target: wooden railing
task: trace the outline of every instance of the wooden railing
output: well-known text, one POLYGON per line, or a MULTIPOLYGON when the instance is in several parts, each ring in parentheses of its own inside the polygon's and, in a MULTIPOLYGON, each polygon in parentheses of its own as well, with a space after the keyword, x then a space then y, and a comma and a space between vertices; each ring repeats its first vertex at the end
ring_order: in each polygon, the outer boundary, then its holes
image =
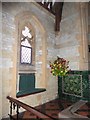
POLYGON ((46 9, 51 13, 54 15, 55 15, 55 12, 53 8, 54 8, 54 4, 51 2, 42 2, 44 3, 40 2, 37 2, 37 3, 46 9))
POLYGON ((47 3, 46 0, 41 0, 41 2, 37 2, 37 3, 47 10, 55 16, 55 31, 58 32, 60 31, 60 24, 62 15, 62 11, 64 2, 57 2, 57 1, 58 0, 55 0, 56 2, 54 2, 53 1, 53 0, 48 0, 48 1, 47 3), (48 2, 50 1, 52 2, 48 2))
POLYGON ((14 111, 16 107, 16 110, 16 120, 19 120, 19 111, 20 107, 21 107, 27 111, 28 111, 32 113, 36 116, 37 119, 44 119, 53 120, 53 118, 47 115, 40 112, 34 108, 26 104, 15 99, 11 97, 7 96, 8 101, 9 99, 10 105, 10 110, 9 117, 10 115, 10 120, 12 119, 15 119, 15 118, 14 118, 12 112, 13 114, 13 109, 14 111))

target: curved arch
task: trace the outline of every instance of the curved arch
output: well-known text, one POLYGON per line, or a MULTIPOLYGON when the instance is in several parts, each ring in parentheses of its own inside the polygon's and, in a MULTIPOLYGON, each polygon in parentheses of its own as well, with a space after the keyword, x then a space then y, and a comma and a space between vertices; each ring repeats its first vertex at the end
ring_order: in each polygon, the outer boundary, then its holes
MULTIPOLYGON (((26 25, 27 25, 32 28, 32 32, 35 39, 33 42, 35 42, 35 46, 34 44, 35 50, 35 62, 34 60, 35 66, 33 67, 32 65, 32 70, 28 71, 31 72, 35 72, 36 76, 36 86, 39 87, 46 87, 46 35, 44 27, 42 25, 35 15, 34 16, 31 12, 30 14, 30 11, 24 11, 16 15, 15 20, 16 25, 16 29, 17 33, 16 32, 17 37, 16 38, 18 39, 17 46, 17 48, 19 44, 20 46, 20 34, 22 33, 20 33, 23 26, 26 25)), ((18 71, 19 69, 17 69, 17 73, 19 73, 19 71, 18 71)), ((17 52, 18 54, 18 51, 17 52)))

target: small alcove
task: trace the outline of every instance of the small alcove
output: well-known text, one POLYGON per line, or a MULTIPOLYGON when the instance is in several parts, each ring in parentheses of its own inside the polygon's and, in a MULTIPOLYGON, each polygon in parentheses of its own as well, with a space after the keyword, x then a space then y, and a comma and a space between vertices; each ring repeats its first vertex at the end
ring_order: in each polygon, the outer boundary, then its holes
POLYGON ((16 97, 23 97, 29 95, 38 93, 46 91, 46 89, 42 88, 36 88, 35 83, 35 73, 20 73, 19 76, 19 87, 18 91, 16 95, 16 97))

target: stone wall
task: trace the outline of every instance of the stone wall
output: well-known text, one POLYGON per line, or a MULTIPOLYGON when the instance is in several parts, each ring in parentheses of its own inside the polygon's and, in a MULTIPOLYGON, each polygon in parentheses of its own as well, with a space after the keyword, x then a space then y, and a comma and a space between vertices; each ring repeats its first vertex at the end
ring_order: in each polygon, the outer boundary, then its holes
MULTIPOLYGON (((90 3, 89 1, 88 8, 88 38, 89 50, 90 48, 90 3)), ((90 51, 88 55, 89 55, 89 71, 90 69, 90 51)))
POLYGON ((9 107, 8 100, 6 100, 6 96, 9 95, 15 98, 16 96, 17 73, 17 59, 18 33, 17 24, 15 20, 21 15, 25 12, 25 19, 30 18, 30 22, 34 28, 35 30, 36 36, 35 34, 36 40, 36 54, 35 58, 36 62, 36 72, 35 70, 36 76, 36 86, 42 87, 46 87, 46 92, 45 92, 24 97, 18 99, 32 106, 35 106, 46 102, 56 98, 57 96, 58 88, 57 77, 52 76, 50 72, 49 63, 50 59, 52 61, 59 56, 65 58, 70 61, 70 68, 74 70, 85 69, 85 65, 83 59, 82 50, 83 48, 81 36, 80 11, 79 4, 73 3, 66 3, 64 4, 63 13, 61 24, 61 30, 59 35, 55 37, 54 25, 55 21, 54 16, 53 16, 49 13, 45 11, 41 7, 34 3, 10 3, 6 2, 8 3, 2 3, 3 18, 2 21, 2 33, 3 31, 2 38, 2 53, 3 53, 2 57, 3 65, 2 84, 2 88, 3 92, 2 95, 2 100, 5 104, 2 104, 2 117, 6 117, 8 115, 9 111, 9 107))
POLYGON ((2 112, 2 5, 0 1, 0 108, 1 106, 0 111, 0 118, 1 120, 2 112))
POLYGON ((64 4, 62 19, 61 24, 61 29, 60 34, 61 35, 57 36, 56 41, 56 48, 58 51, 58 56, 62 57, 70 61, 70 68, 73 70, 87 70, 88 68, 88 61, 87 54, 88 54, 87 50, 87 46, 86 31, 86 27, 85 29, 86 25, 85 20, 86 19, 88 18, 85 18, 86 13, 85 13, 87 9, 82 7, 82 4, 78 3, 71 2, 71 3, 68 2, 64 4), (71 9, 68 9, 69 8, 71 9))
POLYGON ((56 52, 54 52, 54 42, 55 38, 54 29, 54 19, 51 15, 51 18, 49 13, 48 15, 47 12, 41 10, 43 9, 41 8, 36 5, 32 3, 2 3, 3 17, 2 23, 3 25, 2 29, 3 31, 3 43, 2 47, 3 55, 3 79, 2 77, 3 83, 3 87, 2 85, 3 93, 3 98, 2 96, 3 103, 4 101, 2 112, 3 110, 2 116, 5 117, 8 115, 9 111, 8 112, 9 108, 8 100, 6 100, 6 96, 9 95, 15 98, 16 96, 16 89, 18 69, 17 62, 17 56, 18 38, 17 19, 19 19, 19 20, 23 18, 22 15, 24 16, 24 20, 27 18, 29 18, 30 23, 31 23, 35 30, 36 46, 35 54, 36 54, 35 58, 36 66, 35 70, 36 76, 36 87, 42 87, 46 88, 46 92, 45 92, 24 97, 18 99, 30 105, 35 106, 44 103, 48 101, 56 98, 57 94, 57 83, 54 77, 52 76, 50 76, 50 70, 48 69, 48 61, 55 57, 56 56, 56 52))

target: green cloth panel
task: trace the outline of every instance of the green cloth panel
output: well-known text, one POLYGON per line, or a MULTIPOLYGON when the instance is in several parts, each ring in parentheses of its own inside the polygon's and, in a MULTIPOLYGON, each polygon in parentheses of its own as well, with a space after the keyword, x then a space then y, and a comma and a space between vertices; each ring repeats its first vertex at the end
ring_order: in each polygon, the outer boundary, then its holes
POLYGON ((35 88, 33 89, 28 90, 24 91, 21 91, 17 93, 16 97, 20 97, 33 94, 43 92, 47 90, 43 88, 35 88))
POLYGON ((20 80, 19 87, 19 91, 26 91, 31 89, 31 90, 35 88, 35 74, 33 73, 29 74, 20 74, 20 80))
MULTIPOLYGON (((70 71, 67 77, 66 75, 66 78, 69 78, 67 80, 71 79, 75 82, 73 83, 77 83, 73 80, 78 80, 79 81, 79 76, 81 79, 83 81, 78 83, 83 83, 81 84, 82 86, 82 96, 81 97, 76 95, 76 96, 73 94, 70 95, 69 93, 65 94, 62 90, 63 90, 62 87, 62 83, 64 79, 64 77, 62 80, 62 77, 58 76, 58 95, 60 99, 64 100, 68 100, 74 102, 75 102, 82 99, 83 100, 88 100, 86 101, 90 102, 90 71, 86 70, 85 71, 73 70, 74 71, 70 71)), ((80 84, 77 84, 77 88, 78 88, 80 84)), ((74 91, 76 89, 75 87, 74 91)), ((66 85, 68 85, 67 83, 66 85)), ((70 86, 70 83, 69 84, 70 86)))
POLYGON ((20 78, 19 83, 19 91, 16 95, 16 97, 20 97, 28 95, 37 93, 46 91, 46 89, 42 88, 35 88, 35 73, 28 73, 30 74, 24 73, 20 73, 20 77, 19 80, 20 78))

